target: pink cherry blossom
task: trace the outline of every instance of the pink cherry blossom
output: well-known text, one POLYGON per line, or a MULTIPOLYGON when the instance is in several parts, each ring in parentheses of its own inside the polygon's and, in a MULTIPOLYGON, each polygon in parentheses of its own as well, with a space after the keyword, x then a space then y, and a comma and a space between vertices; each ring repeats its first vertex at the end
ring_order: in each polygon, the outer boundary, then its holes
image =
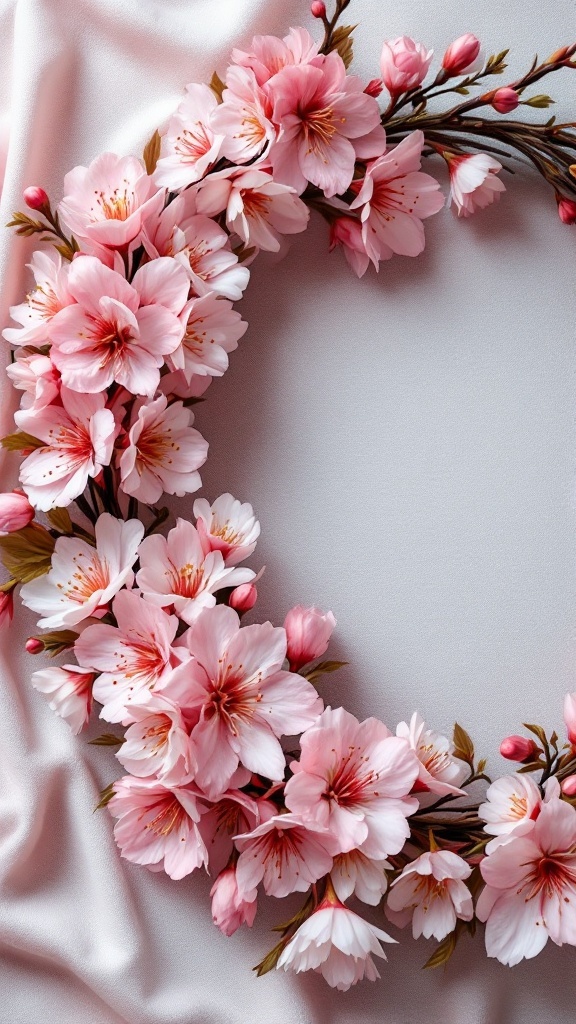
POLYGON ((199 827, 209 855, 209 868, 212 875, 222 870, 228 862, 234 848, 233 837, 240 833, 250 831, 264 820, 276 813, 276 806, 265 800, 257 800, 238 789, 229 789, 215 802, 207 803, 202 815, 199 827))
POLYGON ((393 98, 420 85, 426 76, 433 56, 433 50, 428 51, 424 45, 416 42, 409 37, 404 36, 384 42, 381 54, 380 63, 383 82, 393 98))
MULTIPOLYGON (((428 792, 436 796, 453 795, 465 795, 465 791, 457 787, 468 772, 467 765, 453 757, 453 745, 449 739, 429 728, 418 713, 414 713, 409 724, 402 722, 397 726, 396 735, 406 739, 420 761, 416 791, 419 797, 421 793, 428 792)), ((421 798, 421 802, 425 804, 431 801, 421 798)))
POLYGON ((361 722, 343 708, 327 708, 315 724, 302 735, 300 760, 291 763, 292 776, 285 786, 285 803, 290 810, 332 832, 338 840, 340 853, 359 847, 369 858, 382 858, 400 851, 410 832, 407 816, 417 809, 417 801, 407 797, 418 774, 418 761, 405 740, 392 736, 384 724, 373 717, 361 722))
POLYGON ((78 166, 66 175, 64 181, 64 197, 59 206, 60 217, 76 238, 103 246, 122 247, 133 241, 140 233, 148 218, 156 214, 162 209, 165 193, 157 188, 141 162, 133 156, 118 156, 112 153, 102 153, 88 167, 78 166))
POLYGON ((435 938, 440 941, 453 931, 458 919, 468 921, 473 918, 473 905, 471 892, 463 881, 471 875, 472 868, 458 855, 449 851, 439 850, 423 854, 407 865, 393 882, 387 898, 387 915, 392 922, 402 927, 411 921, 413 937, 435 938))
POLYGON ((347 262, 360 279, 365 273, 370 262, 364 243, 361 223, 357 219, 347 216, 337 217, 332 223, 330 231, 330 242, 329 251, 333 251, 338 244, 342 247, 347 262))
POLYGON ((480 869, 486 885, 480 895, 476 910, 477 917, 486 923, 485 937, 487 954, 510 966, 535 956, 543 949, 549 938, 558 945, 576 945, 576 809, 561 799, 557 779, 550 779, 546 799, 532 831, 527 835, 514 837, 499 845, 481 862, 480 869))
POLYGON ((447 49, 442 60, 442 67, 451 76, 456 76, 464 73, 472 69, 478 57, 480 50, 480 41, 471 33, 465 33, 452 42, 447 49))
POLYGON ((314 60, 318 56, 319 45, 304 28, 291 28, 287 35, 282 39, 275 36, 256 36, 252 39, 249 52, 234 48, 232 52, 232 63, 249 68, 254 72, 258 85, 262 86, 285 66, 307 64, 314 60))
POLYGON ((214 220, 196 213, 196 195, 191 190, 187 190, 174 199, 150 225, 143 240, 147 251, 153 259, 159 256, 173 257, 186 271, 194 294, 199 296, 211 293, 233 300, 239 300, 249 281, 250 273, 246 267, 240 265, 237 256, 231 251, 229 235, 214 220))
POLYGON ((167 396, 169 400, 176 398, 188 399, 189 398, 198 398, 204 395, 212 381, 212 377, 199 375, 194 373, 188 382, 184 370, 174 370, 162 375, 159 386, 158 391, 167 396))
POLYGON ((254 571, 246 568, 228 568, 220 551, 212 551, 206 555, 198 531, 191 523, 179 518, 176 527, 169 531, 167 538, 155 534, 145 539, 140 548, 140 570, 137 575, 137 583, 147 600, 161 606, 174 606, 176 612, 184 621, 191 623, 204 607, 212 607, 216 602, 214 594, 222 588, 249 582, 255 577, 254 571))
POLYGON ((16 491, 0 493, 0 536, 6 536, 11 533, 19 531, 30 523, 34 518, 34 510, 27 498, 22 492, 16 491))
POLYGON ((94 672, 76 665, 65 665, 61 667, 50 667, 33 673, 31 679, 32 687, 50 697, 49 706, 59 717, 66 721, 76 736, 88 723, 92 707, 92 687, 95 677, 94 672))
POLYGON ((114 829, 114 835, 123 857, 133 863, 145 865, 154 870, 163 870, 174 880, 181 879, 207 862, 207 854, 197 825, 200 815, 196 796, 186 787, 168 787, 153 779, 138 779, 131 776, 126 776, 114 783, 114 795, 108 804, 111 814, 118 819, 114 829))
POLYGON ((576 748, 576 693, 570 693, 565 696, 563 712, 564 712, 564 720, 567 731, 567 737, 570 744, 576 748))
POLYGON ((194 418, 193 413, 179 401, 168 406, 166 395, 161 395, 152 402, 135 407, 132 426, 129 431, 129 444, 122 454, 120 461, 121 487, 124 492, 148 504, 156 503, 163 493, 183 496, 196 490, 201 486, 201 479, 197 469, 205 463, 209 445, 199 432, 191 426, 194 418))
POLYGON ((322 974, 328 984, 342 991, 346 991, 364 977, 373 982, 380 977, 370 954, 386 959, 381 942, 396 942, 387 933, 362 919, 338 900, 332 890, 307 920, 301 925, 284 949, 278 961, 277 968, 299 972, 312 969, 322 974))
POLYGON ((24 460, 20 468, 20 481, 32 505, 42 511, 66 506, 85 490, 88 478, 97 476, 103 467, 110 463, 117 429, 113 413, 105 407, 105 396, 100 394, 82 395, 62 387, 61 394, 62 405, 50 405, 39 411, 32 409, 18 413, 14 416, 20 429, 27 431, 44 443, 24 460))
POLYGON ((223 101, 212 114, 211 124, 214 131, 224 136, 220 153, 235 164, 243 164, 266 155, 277 136, 278 130, 272 119, 272 103, 268 94, 260 87, 253 71, 247 68, 233 65, 228 68, 226 76, 226 87, 223 92, 223 101))
POLYGON ((500 745, 500 753, 504 758, 521 763, 526 763, 534 760, 538 758, 539 749, 533 739, 517 735, 511 735, 503 739, 500 745))
POLYGON ((306 892, 311 885, 330 871, 336 846, 334 839, 330 834, 306 825, 295 814, 276 814, 251 832, 237 837, 235 844, 240 853, 236 867, 238 890, 247 896, 255 891, 261 881, 266 894, 281 898, 293 892, 306 892))
POLYGON ((12 344, 23 345, 41 345, 49 339, 49 325, 55 314, 73 301, 68 289, 69 264, 63 264, 61 256, 57 252, 39 250, 33 253, 29 266, 33 273, 35 281, 35 286, 28 295, 25 302, 10 308, 10 317, 22 326, 15 328, 6 328, 3 332, 3 337, 12 344))
POLYGON ((124 741, 116 756, 125 769, 132 775, 143 778, 155 776, 167 785, 178 785, 192 778, 195 765, 193 749, 184 718, 177 704, 160 693, 151 695, 145 706, 131 705, 130 712, 132 723, 126 731, 124 741))
POLYGON ((210 123, 211 115, 219 104, 211 88, 205 84, 189 84, 186 88, 186 94, 169 123, 166 132, 162 136, 160 157, 153 175, 156 185, 176 191, 201 179, 217 161, 223 139, 223 135, 217 135, 213 130, 210 123))
POLYGON ((14 610, 13 588, 6 591, 0 591, 0 628, 5 628, 12 622, 14 610))
MULTIPOLYGON (((486 801, 479 806, 478 815, 486 823, 484 827, 486 832, 497 837, 515 835, 525 835, 533 830, 542 806, 542 798, 538 786, 527 774, 515 774, 500 778, 489 786, 486 795, 486 801)), ((487 847, 488 852, 498 844, 493 840, 487 847)))
POLYGON ((495 158, 482 153, 472 154, 445 154, 449 166, 451 188, 449 201, 454 203, 459 216, 468 217, 478 209, 482 209, 499 199, 502 192, 506 191, 505 185, 497 175, 503 167, 495 158))
POLYGON ((295 606, 287 614, 284 623, 288 641, 287 654, 290 665, 291 671, 297 671, 302 667, 320 656, 326 652, 332 633, 336 625, 336 619, 331 611, 325 613, 314 607, 308 608, 301 606, 295 606))
POLYGON ((369 858, 360 850, 356 849, 345 853, 341 853, 336 856, 330 873, 332 883, 337 896, 342 902, 354 895, 368 905, 377 906, 381 901, 382 895, 386 892, 387 886, 386 870, 392 870, 392 864, 384 859, 375 859, 369 858))
POLYGON ((322 709, 322 703, 311 684, 299 676, 281 670, 286 652, 286 636, 283 629, 273 627, 269 622, 240 628, 240 618, 231 608, 222 605, 202 611, 187 634, 187 644, 193 659, 175 672, 174 676, 186 680, 187 692, 184 706, 199 717, 191 732, 198 766, 195 780, 211 800, 217 799, 228 787, 239 764, 273 781, 282 781, 285 769, 285 757, 278 738, 285 734, 297 734, 314 722, 322 709))
POLYGON ((213 551, 220 551, 226 566, 233 566, 249 557, 255 549, 260 532, 260 525, 254 514, 251 504, 241 502, 229 493, 221 494, 211 505, 206 499, 195 499, 193 510, 197 521, 196 526, 202 547, 206 555, 213 551))
POLYGON ((6 367, 6 372, 15 388, 23 392, 21 399, 21 407, 25 410, 32 409, 37 412, 58 399, 60 387, 60 376, 49 357, 41 353, 22 348, 16 350, 16 359, 6 367))
POLYGON ((274 120, 281 128, 281 138, 269 153, 275 180, 293 186, 300 195, 308 181, 322 189, 327 197, 345 192, 352 180, 357 155, 367 158, 383 151, 385 136, 381 126, 379 108, 375 99, 365 94, 360 79, 347 73, 339 54, 332 53, 324 58, 320 67, 311 65, 287 66, 276 75, 270 85, 274 98, 274 120))
POLYGON ((180 347, 170 355, 169 362, 176 369, 181 369, 189 382, 195 374, 202 376, 220 376, 228 369, 228 354, 236 349, 238 341, 244 334, 248 325, 232 307, 232 303, 209 292, 202 296, 191 299, 184 308, 181 318, 184 328, 184 334, 180 347))
POLYGON ((100 672, 94 686, 94 698, 103 705, 101 715, 107 722, 132 722, 130 704, 140 705, 146 703, 152 691, 159 691, 187 654, 185 647, 173 647, 179 620, 142 599, 139 595, 123 589, 114 599, 112 609, 118 625, 97 624, 87 626, 76 641, 75 654, 80 665, 100 672))
POLYGON ((234 866, 229 866, 219 874, 210 891, 212 899, 212 915, 214 923, 226 936, 231 936, 243 923, 251 927, 255 919, 257 908, 257 900, 255 894, 253 899, 248 899, 244 893, 240 893, 237 880, 237 873, 234 866))
POLYGON ((246 245, 255 246, 263 250, 277 252, 280 248, 281 235, 297 233, 306 230, 309 218, 309 209, 290 186, 277 183, 269 173, 259 169, 240 169, 226 172, 221 177, 213 176, 200 185, 197 197, 198 211, 212 217, 226 210, 226 222, 230 232, 238 235, 246 245))
POLYGON ((395 253, 402 255, 416 256, 423 251, 425 244, 424 229, 422 220, 438 212, 445 205, 439 184, 433 177, 420 171, 424 134, 420 131, 414 131, 391 150, 369 165, 358 195, 351 205, 352 209, 360 208, 365 249, 377 269, 380 259, 389 259, 395 253))
POLYGON ((38 624, 45 629, 57 629, 70 627, 103 610, 132 576, 132 570, 144 532, 144 525, 135 519, 124 522, 104 512, 97 520, 95 528, 96 547, 80 539, 71 537, 59 537, 56 542, 49 573, 33 580, 22 587, 21 594, 24 605, 43 615, 38 624))
POLYGON ((167 354, 179 347, 184 328, 178 318, 188 297, 188 279, 183 269, 171 259, 156 259, 137 270, 131 285, 121 274, 108 268, 93 256, 78 256, 71 265, 69 277, 69 291, 76 301, 59 312, 51 321, 50 334, 52 343, 51 358, 60 371, 65 385, 80 392, 99 393, 116 381, 133 394, 151 396, 158 385, 161 367, 167 354))

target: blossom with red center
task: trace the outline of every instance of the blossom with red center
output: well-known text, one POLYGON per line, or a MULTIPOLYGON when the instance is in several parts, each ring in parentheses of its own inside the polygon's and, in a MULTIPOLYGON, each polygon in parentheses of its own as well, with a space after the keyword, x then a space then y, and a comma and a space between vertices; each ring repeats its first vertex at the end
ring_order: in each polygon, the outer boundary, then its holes
POLYGON ((422 804, 430 802, 423 794, 427 793, 434 794, 433 800, 436 796, 453 795, 465 795, 465 791, 457 787, 464 778, 468 770, 465 764, 453 757, 453 745, 448 738, 431 730, 418 713, 414 713, 409 723, 402 722, 397 726, 396 734, 407 740, 414 751, 420 763, 418 780, 415 789, 422 804))
POLYGON ((399 852, 410 833, 407 816, 417 809, 418 802, 408 796, 418 774, 418 760, 405 739, 392 736, 386 726, 374 717, 361 722, 343 708, 327 708, 315 724, 301 736, 301 758, 290 765, 293 775, 286 784, 285 801, 288 808, 305 820, 314 821, 337 836, 340 853, 359 848, 370 858, 382 858, 399 852))
POLYGON ((137 270, 131 285, 120 273, 107 268, 94 256, 78 256, 70 266, 69 289, 76 302, 62 310, 53 318, 50 325, 51 357, 67 387, 80 392, 99 393, 115 381, 135 395, 152 395, 160 380, 160 370, 166 355, 174 351, 180 343, 183 331, 179 316, 188 298, 188 280, 184 270, 170 259, 156 259, 137 270))
POLYGON ((236 867, 238 890, 248 898, 253 894, 261 881, 267 895, 272 895, 279 898, 294 892, 306 892, 311 885, 330 871, 333 863, 333 854, 337 847, 333 836, 317 827, 304 824, 298 816, 293 814, 276 814, 250 832, 236 837, 235 844, 240 853, 236 867))
POLYGON ((210 169, 218 159, 223 137, 215 133, 210 124, 210 117, 219 104, 211 88, 205 84, 191 84, 186 87, 186 94, 169 123, 166 131, 162 136, 160 156, 153 175, 156 185, 175 191, 184 188, 202 178, 210 169))
POLYGON ((123 857, 133 863, 144 865, 153 870, 163 870, 174 880, 181 879, 197 868, 207 863, 207 853, 198 828, 200 813, 195 794, 186 787, 169 788, 156 779, 138 779, 127 775, 114 783, 114 794, 108 805, 111 814, 118 819, 114 829, 114 835, 123 857))
POLYGON ((487 923, 485 937, 487 954, 510 966, 535 956, 543 949, 549 938, 558 945, 576 945, 576 809, 560 798, 560 790, 557 780, 553 778, 548 781, 545 801, 532 831, 526 836, 514 836, 494 849, 481 862, 480 869, 486 885, 480 895, 476 909, 477 918, 487 923))
MULTIPOLYGON (((514 835, 525 835, 532 831, 542 808, 542 798, 539 788, 528 774, 516 774, 502 777, 489 786, 486 793, 486 801, 479 806, 478 815, 485 823, 484 829, 489 834, 498 837, 514 835)), ((492 840, 487 846, 488 853, 498 845, 499 840, 492 840)))
MULTIPOLYGON (((250 831, 277 812, 276 806, 268 800, 262 799, 257 800, 237 788, 230 788, 215 802, 206 802, 199 825, 200 830, 209 855, 209 867, 212 875, 223 869, 229 860, 234 848, 233 839, 237 834, 250 831)), ((250 773, 240 768, 238 772, 238 783, 243 784, 250 779, 250 773), (241 772, 247 779, 242 779, 241 772)))
POLYGON ((235 47, 232 52, 232 63, 251 69, 255 75, 258 85, 262 86, 285 66, 307 64, 317 59, 319 45, 304 28, 291 28, 283 40, 275 36, 259 35, 252 38, 249 51, 243 51, 235 47))
POLYGON ((144 706, 132 705, 130 710, 133 723, 126 731, 123 743, 116 756, 125 769, 132 775, 143 778, 155 776, 167 785, 179 785, 191 778, 195 764, 193 750, 186 724, 177 703, 162 693, 152 695, 144 706))
POLYGON ((191 733, 198 767, 194 780, 212 801, 216 799, 228 788, 238 764, 273 781, 282 781, 285 769, 285 757, 279 741, 280 736, 300 733, 315 721, 322 709, 322 703, 313 686, 302 677, 282 670, 286 649, 286 634, 282 628, 274 628, 269 622, 240 628, 239 616, 231 608, 222 605, 202 611, 187 634, 187 644, 193 659, 179 668, 174 675, 185 682, 186 690, 182 704, 199 718, 191 733))
POLYGON ((133 423, 129 431, 129 442, 120 459, 121 487, 123 491, 148 504, 153 504, 165 493, 183 496, 196 490, 202 485, 198 470, 205 462, 208 450, 208 444, 199 432, 191 426, 195 415, 179 401, 168 405, 166 395, 161 395, 152 402, 134 407, 133 423))
POLYGON ((143 541, 139 554, 141 567, 137 575, 137 583, 147 600, 161 606, 174 606, 175 611, 185 621, 191 624, 203 608, 212 607, 216 602, 215 593, 224 587, 231 587, 250 582, 255 576, 254 571, 246 568, 228 568, 220 551, 211 551, 206 554, 197 530, 191 523, 178 518, 176 527, 170 530, 166 538, 159 535, 152 535, 143 541))
POLYGON ((277 252, 280 248, 281 235, 298 233, 306 229, 309 218, 309 209, 290 186, 275 182, 272 176, 262 169, 228 169, 219 176, 213 175, 200 184, 197 197, 198 211, 212 217, 226 211, 226 223, 231 233, 238 235, 246 245, 255 246, 263 250, 277 252))
POLYGON ((360 79, 347 73, 343 61, 337 53, 331 53, 322 59, 320 66, 310 64, 284 67, 271 81, 268 87, 274 99, 273 121, 280 126, 281 136, 270 152, 274 179, 292 186, 300 195, 308 181, 322 189, 328 198, 345 192, 352 180, 357 156, 367 159, 383 152, 385 145, 385 135, 380 123, 380 113, 376 99, 365 94, 360 79))
POLYGON ((48 340, 50 322, 57 312, 73 302, 68 287, 69 264, 63 264, 62 258, 58 253, 50 251, 46 252, 40 250, 33 253, 29 266, 33 273, 35 281, 35 286, 28 295, 25 302, 10 308, 10 317, 22 326, 15 328, 7 328, 2 332, 5 339, 12 344, 23 345, 39 345, 48 340))
POLYGON ((236 349, 238 341, 244 334, 248 326, 239 313, 234 310, 230 301, 219 297, 211 291, 200 297, 192 298, 186 305, 180 317, 184 326, 184 333, 181 344, 169 357, 169 363, 176 369, 181 369, 187 380, 191 381, 193 376, 220 376, 227 370, 229 363, 228 354, 236 349))
POLYGON ((165 192, 158 189, 147 173, 141 161, 132 156, 118 156, 112 153, 102 153, 88 167, 77 166, 66 175, 64 181, 64 196, 58 210, 61 219, 77 239, 104 246, 121 247, 133 241, 140 233, 147 219, 160 211, 164 203, 165 192))
POLYGON ((413 937, 435 938, 440 942, 455 929, 457 920, 471 921, 474 912, 471 892, 463 880, 470 878, 472 867, 452 851, 436 850, 421 855, 404 867, 401 874, 393 881, 387 900, 386 911, 391 922, 401 927, 411 922, 413 937))
POLYGON ((110 601, 132 577, 132 570, 144 532, 144 525, 135 518, 124 522, 104 512, 97 520, 95 528, 95 547, 78 538, 62 537, 57 538, 49 572, 24 585, 21 594, 24 605, 43 615, 38 624, 45 629, 57 629, 72 626, 97 613, 103 614, 110 601))
POLYGON ((478 209, 482 209, 499 199, 502 192, 506 191, 505 185, 498 176, 498 172, 502 170, 502 165, 494 158, 484 153, 466 154, 444 153, 450 173, 450 202, 454 203, 459 216, 468 217, 478 209))
POLYGON ((47 668, 33 673, 31 679, 32 687, 49 697, 49 707, 60 717, 67 722, 74 734, 78 734, 88 723, 93 705, 92 687, 95 677, 95 672, 76 665, 63 665, 65 666, 47 668))
POLYGON ((399 144, 369 165, 357 196, 350 205, 352 209, 360 209, 364 244, 367 253, 377 270, 379 260, 388 259, 394 254, 417 256, 423 251, 425 244, 423 220, 438 212, 445 205, 438 181, 431 176, 420 171, 424 134, 420 131, 415 131, 405 138, 399 144))
POLYGON ((131 591, 121 590, 113 601, 112 610, 118 626, 99 624, 87 626, 75 642, 75 654, 80 665, 101 672, 94 685, 94 698, 103 705, 101 717, 110 722, 131 723, 130 704, 143 705, 153 691, 161 689, 174 670, 187 656, 186 647, 172 647, 178 627, 178 619, 149 603, 131 591))
POLYGON ((211 505, 206 499, 196 499, 193 509, 197 522, 196 526, 202 547, 206 555, 213 551, 220 551, 226 566, 233 566, 249 557, 255 549, 260 532, 260 525, 254 514, 251 504, 241 502, 229 493, 221 494, 211 505))
POLYGON ((40 410, 29 409, 16 414, 17 425, 44 443, 26 458, 20 468, 20 482, 32 505, 42 511, 67 506, 85 490, 89 477, 96 477, 111 460, 117 428, 113 413, 105 407, 105 394, 83 395, 61 388, 61 405, 51 404, 40 410))
POLYGON ((221 150, 222 154, 235 164, 243 164, 266 155, 277 136, 278 130, 272 119, 272 102, 268 94, 259 85, 253 71, 247 68, 231 65, 226 73, 226 87, 223 92, 222 101, 212 113, 211 124, 213 130, 224 137, 221 150))

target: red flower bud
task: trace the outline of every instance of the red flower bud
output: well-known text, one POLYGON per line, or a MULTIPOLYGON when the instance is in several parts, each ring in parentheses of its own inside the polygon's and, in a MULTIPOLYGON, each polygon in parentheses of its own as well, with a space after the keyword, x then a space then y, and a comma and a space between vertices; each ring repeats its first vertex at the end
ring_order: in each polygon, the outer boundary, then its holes
POLYGON ((527 762, 533 759, 539 751, 539 749, 533 740, 517 735, 511 735, 503 740, 500 746, 500 753, 504 758, 521 763, 527 762))
POLYGON ((31 210, 41 211, 50 206, 49 198, 45 190, 38 186, 30 186, 24 190, 23 197, 26 204, 31 210))
POLYGON ((10 591, 0 592, 0 627, 2 627, 9 624, 12 620, 14 607, 13 602, 13 589, 8 590, 10 591))
POLYGON ((558 214, 563 224, 572 225, 576 223, 576 202, 561 196, 557 196, 558 208, 558 214))
POLYGON ((36 637, 29 637, 25 644, 25 648, 28 653, 34 655, 44 652, 45 646, 42 640, 36 637))
POLYGON ((567 796, 572 797, 576 796, 576 775, 569 776, 562 782, 561 787, 562 793, 567 796))
POLYGON ((503 87, 496 90, 492 96, 491 105, 496 111, 502 114, 506 114, 516 109, 520 101, 518 93, 513 89, 509 87, 503 87))
POLYGON ((326 17, 326 8, 325 3, 321 0, 314 0, 311 4, 311 12, 314 18, 322 19, 326 17))
POLYGON ((480 41, 471 33, 466 33, 458 38, 449 46, 444 55, 442 62, 442 66, 449 76, 454 76, 459 75, 472 65, 478 56, 480 49, 480 41))
POLYGON ((375 98, 379 96, 383 89, 383 83, 381 78, 376 78, 371 80, 365 88, 364 93, 375 98))
POLYGON ((252 583, 247 583, 236 587, 232 592, 229 599, 229 605, 239 613, 243 613, 248 611, 255 605, 257 598, 257 589, 252 583))

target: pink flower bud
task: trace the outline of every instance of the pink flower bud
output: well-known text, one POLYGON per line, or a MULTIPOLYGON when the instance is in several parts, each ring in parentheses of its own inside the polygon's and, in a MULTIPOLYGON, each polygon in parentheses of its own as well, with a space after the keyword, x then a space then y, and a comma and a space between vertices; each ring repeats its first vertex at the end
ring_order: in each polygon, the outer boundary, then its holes
POLYGON ((558 208, 558 212, 561 222, 567 225, 572 225, 576 223, 576 202, 561 196, 557 196, 558 208))
POLYGON ((42 653, 46 647, 43 642, 40 638, 34 637, 29 637, 25 644, 25 648, 28 653, 32 655, 36 655, 42 653))
POLYGON ((518 93, 513 89, 509 87, 502 87, 494 92, 491 101, 492 107, 498 112, 502 114, 508 113, 516 109, 520 101, 518 93))
POLYGON ((0 593, 0 627, 9 625, 13 617, 13 591, 12 589, 8 591, 0 593))
POLYGON ((382 80, 393 98, 420 85, 426 76, 433 56, 433 51, 427 51, 423 45, 415 42, 409 37, 404 36, 390 41, 384 42, 382 50, 380 63, 382 74, 382 80))
POLYGON ((503 740, 500 746, 500 753, 506 759, 521 763, 527 762, 533 759, 539 751, 539 749, 534 741, 518 735, 511 735, 503 740))
POLYGON ((50 206, 49 198, 45 190, 37 186, 30 186, 24 190, 23 195, 24 200, 29 209, 40 211, 50 206))
POLYGON ((572 775, 564 779, 561 785, 561 789, 563 794, 569 797, 573 797, 576 796, 576 775, 572 775))
POLYGON ((371 80, 365 88, 364 93, 375 98, 376 98, 381 94, 383 87, 383 83, 380 78, 376 78, 371 80))
POLYGON ((331 611, 325 613, 315 607, 307 608, 300 606, 296 606, 287 613, 284 625, 287 635, 287 655, 292 672, 297 670, 325 653, 336 622, 331 611))
POLYGON ((238 887, 235 867, 229 866, 220 872, 210 892, 212 899, 212 915, 214 923, 226 936, 230 936, 244 923, 251 927, 255 918, 257 907, 256 891, 253 892, 253 900, 249 901, 244 899, 240 893, 238 887))
POLYGON ((311 12, 312 16, 316 18, 321 19, 326 17, 326 8, 325 3, 321 0, 313 0, 311 7, 311 12))
POLYGON ((250 583, 237 586, 232 592, 229 598, 229 605, 240 614, 247 612, 254 606, 257 600, 257 587, 250 583))
POLYGON ((467 70, 475 61, 478 56, 480 49, 480 41, 471 33, 466 33, 458 38, 449 46, 444 55, 442 62, 442 66, 449 76, 456 76, 461 74, 467 70))
POLYGON ((571 745, 576 747, 576 693, 566 694, 564 705, 564 719, 567 729, 568 739, 571 745))
POLYGON ((5 493, 0 493, 0 537, 17 531, 28 525, 33 519, 35 514, 34 510, 26 496, 20 492, 16 491, 5 493))

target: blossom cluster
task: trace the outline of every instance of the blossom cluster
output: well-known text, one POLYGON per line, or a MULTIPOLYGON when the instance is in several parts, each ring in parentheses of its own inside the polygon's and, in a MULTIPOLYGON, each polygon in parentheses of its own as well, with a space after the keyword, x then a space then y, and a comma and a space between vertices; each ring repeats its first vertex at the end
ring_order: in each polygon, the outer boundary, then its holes
MULTIPOLYGON (((234 49, 224 80, 189 84, 178 108, 147 146, 143 158, 106 153, 68 173, 56 208, 40 186, 24 190, 28 212, 13 215, 17 233, 53 243, 30 256, 34 285, 23 303, 14 306, 3 338, 15 348, 7 373, 22 397, 14 431, 1 443, 21 455, 18 489, 0 496, 0 549, 8 577, 0 586, 0 623, 11 620, 17 585, 23 604, 37 614, 39 634, 26 641, 29 653, 57 656, 62 662, 35 670, 31 682, 76 735, 87 726, 95 706, 114 730, 94 741, 114 748, 124 774, 101 795, 115 820, 114 835, 124 858, 179 880, 201 867, 210 873, 213 922, 227 935, 255 920, 259 892, 278 898, 301 892, 305 903, 258 969, 314 970, 339 989, 379 976, 374 961, 395 938, 347 905, 350 899, 385 911, 388 923, 441 943, 429 966, 447 960, 461 931, 485 920, 487 953, 511 965, 538 952, 547 941, 576 943, 576 696, 566 700, 567 746, 532 725, 534 739, 507 737, 501 753, 522 764, 519 773, 490 784, 484 803, 460 804, 472 783, 490 782, 466 732, 457 725, 450 740, 415 715, 391 729, 375 716, 361 721, 344 708, 326 705, 316 685, 343 663, 323 660, 335 625, 333 613, 300 606, 290 609, 282 626, 241 620, 256 604, 259 573, 245 564, 255 551, 261 528, 251 505, 228 494, 193 501, 193 520, 181 515, 163 532, 171 511, 157 504, 165 493, 180 499, 198 491, 209 445, 194 425, 194 410, 248 328, 237 309, 259 251, 277 252, 318 212, 330 225, 330 249, 340 245, 357 275, 395 255, 418 256, 425 244, 423 222, 446 205, 438 180, 422 169, 423 156, 440 155, 451 176, 450 201, 461 216, 486 206, 503 193, 502 164, 469 139, 466 152, 456 132, 492 139, 495 127, 465 112, 481 105, 509 115, 529 84, 571 62, 576 47, 564 49, 514 83, 438 115, 427 115, 427 102, 443 92, 463 93, 504 68, 502 55, 480 62, 480 42, 468 32, 449 45, 432 85, 425 86, 433 51, 405 36, 383 44, 379 77, 366 84, 348 71, 352 29, 335 25, 348 0, 338 0, 334 18, 315 0, 311 11, 326 27, 323 44, 298 27, 284 37, 256 36, 247 50, 234 49), (377 97, 386 89, 389 104, 382 114, 377 97)), ((560 176, 571 145, 562 137, 546 164, 564 224, 576 221, 572 184, 560 176)), ((510 143, 529 155, 532 128, 520 124, 510 143)))

